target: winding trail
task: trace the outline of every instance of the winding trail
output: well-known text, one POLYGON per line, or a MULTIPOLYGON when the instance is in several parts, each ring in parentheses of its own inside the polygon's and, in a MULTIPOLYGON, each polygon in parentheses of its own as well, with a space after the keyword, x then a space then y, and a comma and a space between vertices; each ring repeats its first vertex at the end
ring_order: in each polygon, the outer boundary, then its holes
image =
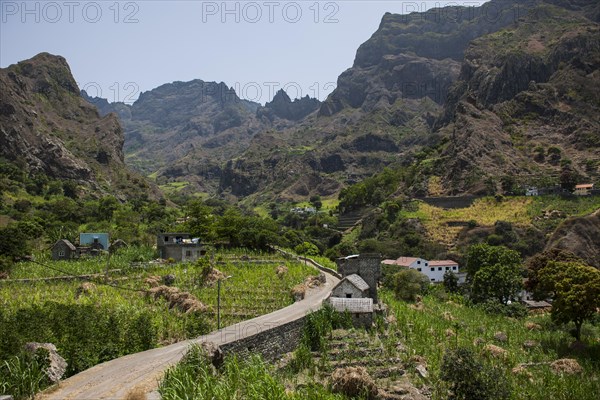
POLYGON ((319 309, 323 300, 328 296, 331 290, 340 280, 336 277, 324 271, 326 278, 326 283, 307 292, 305 299, 277 311, 224 328, 201 337, 180 342, 167 346, 129 355, 100 364, 62 381, 58 386, 40 394, 37 398, 45 400, 78 400, 123 399, 134 389, 140 389, 147 393, 149 399, 158 397, 156 390, 160 380, 166 369, 176 364, 183 356, 189 345, 206 341, 210 341, 220 345, 257 334, 258 332, 291 322, 306 315, 309 311, 319 309))

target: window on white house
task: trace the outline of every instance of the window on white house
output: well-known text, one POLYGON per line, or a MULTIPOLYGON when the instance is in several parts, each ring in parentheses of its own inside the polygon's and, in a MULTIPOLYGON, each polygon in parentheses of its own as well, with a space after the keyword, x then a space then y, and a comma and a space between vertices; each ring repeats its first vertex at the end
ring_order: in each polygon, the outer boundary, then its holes
POLYGON ((436 269, 432 267, 431 270, 431 272, 434 272, 435 270, 436 269))
POLYGON ((417 264, 420 264, 422 262, 419 260, 418 259, 417 264))
POLYGON ((438 271, 442 271, 442 267, 438 267, 438 271))
POLYGON ((428 262, 425 262, 425 266, 427 267, 428 266, 428 262))
POLYGON ((422 269, 421 268, 417 268, 417 271, 421 272, 422 269))
POLYGON ((456 267, 452 267, 452 270, 456 270, 458 268, 456 267))
POLYGON ((445 270, 448 271, 450 270, 450 267, 445 267, 445 270))

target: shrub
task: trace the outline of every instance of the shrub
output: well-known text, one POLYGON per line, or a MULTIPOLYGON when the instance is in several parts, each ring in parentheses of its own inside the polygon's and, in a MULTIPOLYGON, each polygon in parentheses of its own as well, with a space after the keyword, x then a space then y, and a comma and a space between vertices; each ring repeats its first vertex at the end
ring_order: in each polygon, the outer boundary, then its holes
POLYGON ((495 300, 488 300, 488 301, 478 304, 477 307, 478 308, 489 314, 506 316, 507 317, 519 318, 523 318, 527 316, 527 310, 525 306, 519 303, 515 302, 506 305, 499 302, 495 300))
POLYGON ((510 398, 511 392, 510 387, 505 377, 500 370, 494 368, 484 363, 477 358, 476 354, 469 349, 465 348, 452 349, 447 350, 443 357, 440 374, 441 380, 449 384, 450 393, 448 397, 449 400, 501 400, 510 398))
POLYGON ((397 298, 407 301, 415 301, 418 295, 421 295, 425 293, 430 284, 429 279, 427 276, 413 269, 406 269, 395 274, 393 278, 393 289, 397 298))

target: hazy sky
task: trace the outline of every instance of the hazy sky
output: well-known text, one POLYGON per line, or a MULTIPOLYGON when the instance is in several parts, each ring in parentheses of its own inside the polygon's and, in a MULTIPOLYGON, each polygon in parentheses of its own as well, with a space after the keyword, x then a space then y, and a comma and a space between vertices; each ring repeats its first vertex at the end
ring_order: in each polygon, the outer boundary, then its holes
POLYGON ((485 1, 450 2, 438 1, 226 1, 72 1, 68 0, 44 1, 0 0, 0 66, 5 67, 44 51, 66 57, 79 86, 90 94, 106 98, 110 101, 134 101, 141 91, 150 90, 164 83, 196 79, 223 82, 234 88, 240 97, 263 103, 270 100, 276 90, 284 87, 292 99, 306 95, 323 99, 334 89, 338 75, 352 65, 358 47, 375 32, 385 12, 402 13, 425 10, 434 6, 465 4, 476 5, 485 1))

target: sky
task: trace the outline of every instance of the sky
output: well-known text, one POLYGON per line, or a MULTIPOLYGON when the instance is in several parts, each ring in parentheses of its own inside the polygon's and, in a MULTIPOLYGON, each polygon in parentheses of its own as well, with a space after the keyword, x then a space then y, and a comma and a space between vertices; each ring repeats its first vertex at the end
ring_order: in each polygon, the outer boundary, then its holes
POLYGON ((292 99, 307 95, 323 100, 335 87, 338 75, 352 66, 357 48, 376 31, 385 12, 404 14, 414 11, 425 11, 431 7, 462 4, 479 5, 485 1, 450 2, 438 1, 376 1, 356 0, 334 1, 261 1, 166 1, 162 0, 132 1, 74 1, 68 0, 46 1, 0 0, 0 68, 32 57, 42 51, 65 57, 79 86, 93 96, 131 103, 143 92, 174 81, 202 80, 224 82, 242 98, 262 103, 271 100, 276 91, 283 87, 292 99))

